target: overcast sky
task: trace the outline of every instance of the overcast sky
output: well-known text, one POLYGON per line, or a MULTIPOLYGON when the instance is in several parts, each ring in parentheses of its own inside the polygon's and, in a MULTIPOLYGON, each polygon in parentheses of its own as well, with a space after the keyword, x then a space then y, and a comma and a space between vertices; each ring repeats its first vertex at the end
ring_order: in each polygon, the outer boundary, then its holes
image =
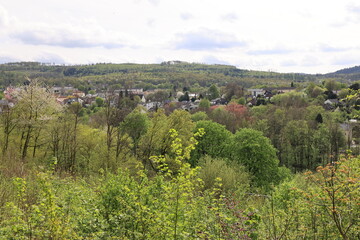
POLYGON ((159 63, 163 61, 177 60, 202 63, 234 65, 242 69, 288 72, 323 73, 335 71, 342 68, 360 65, 360 2, 356 0, 246 0, 96 0, 0 0, 0 63, 16 61, 36 61, 63 64, 80 64, 104 62, 121 63, 131 62, 136 63, 159 63))

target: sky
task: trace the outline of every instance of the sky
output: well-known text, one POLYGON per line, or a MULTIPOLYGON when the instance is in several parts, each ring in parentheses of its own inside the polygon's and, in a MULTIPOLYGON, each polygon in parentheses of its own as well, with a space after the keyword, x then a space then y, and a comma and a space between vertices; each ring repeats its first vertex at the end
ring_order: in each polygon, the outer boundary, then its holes
POLYGON ((245 0, 95 0, 0 0, 0 63, 20 61, 37 61, 45 63, 66 64, 115 63, 158 63, 175 60, 200 63, 232 65, 242 69, 283 72, 320 73, 333 72, 340 69, 360 65, 360 2, 356 0, 245 0))

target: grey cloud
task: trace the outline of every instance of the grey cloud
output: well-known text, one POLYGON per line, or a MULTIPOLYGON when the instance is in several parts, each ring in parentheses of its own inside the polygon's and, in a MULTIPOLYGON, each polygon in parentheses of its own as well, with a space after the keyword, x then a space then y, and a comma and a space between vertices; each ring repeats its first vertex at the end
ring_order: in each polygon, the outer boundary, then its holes
POLYGON ((148 0, 151 4, 157 6, 159 4, 160 0, 148 0))
POLYGON ((81 48, 102 47, 110 49, 115 48, 120 48, 125 46, 121 43, 116 41, 103 41, 98 39, 97 36, 87 37, 81 34, 77 33, 64 29, 58 29, 53 31, 41 30, 27 30, 10 34, 13 38, 17 39, 26 44, 35 45, 39 45, 58 46, 68 48, 81 48))
POLYGON ((348 7, 348 11, 349 11, 353 13, 360 14, 360 5, 351 5, 349 6, 348 7))
POLYGON ((287 67, 296 66, 298 65, 296 61, 290 59, 288 60, 283 61, 279 64, 281 64, 281 66, 287 67))
POLYGON ((193 15, 189 13, 181 13, 180 16, 182 20, 189 20, 193 18, 193 15))
POLYGON ((319 48, 321 50, 319 51, 326 52, 339 52, 346 51, 352 48, 339 47, 335 47, 325 44, 321 44, 319 48))
POLYGON ((359 59, 349 56, 345 56, 347 57, 339 57, 332 60, 332 64, 337 65, 359 65, 359 59))
POLYGON ((320 62, 318 58, 314 56, 308 55, 309 56, 305 56, 302 60, 302 61, 301 65, 304 66, 316 66, 320 65, 320 62))
POLYGON ((222 19, 228 21, 232 22, 233 21, 237 20, 238 18, 237 14, 233 13, 229 13, 227 14, 222 16, 222 19))
POLYGON ((7 56, 0 56, 0 64, 8 63, 12 62, 16 62, 20 61, 20 60, 13 57, 7 56))
POLYGON ((147 21, 147 26, 152 27, 154 27, 156 23, 156 20, 153 18, 149 19, 147 21))
POLYGON ((230 63, 226 61, 220 60, 214 56, 206 56, 203 58, 203 62, 207 64, 216 64, 231 65, 230 63))
POLYGON ((60 56, 56 54, 50 53, 43 53, 35 58, 35 61, 43 63, 49 63, 64 64, 66 63, 64 59, 60 56))
POLYGON ((201 30, 186 33, 178 34, 178 40, 174 44, 176 49, 200 50, 226 49, 236 47, 242 47, 246 45, 246 42, 238 39, 234 36, 229 34, 224 33, 207 29, 199 29, 201 30))

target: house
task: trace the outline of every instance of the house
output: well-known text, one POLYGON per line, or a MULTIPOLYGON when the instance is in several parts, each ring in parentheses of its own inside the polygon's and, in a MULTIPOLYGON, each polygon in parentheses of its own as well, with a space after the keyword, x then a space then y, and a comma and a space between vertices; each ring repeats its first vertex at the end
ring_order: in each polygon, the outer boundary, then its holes
POLYGON ((338 99, 327 99, 326 102, 325 100, 323 105, 324 109, 329 110, 333 110, 338 106, 339 106, 340 103, 338 99))
POLYGON ((218 98, 214 99, 210 101, 210 105, 226 105, 227 103, 227 101, 223 98, 218 98))
POLYGON ((181 105, 182 103, 181 109, 188 111, 190 111, 198 108, 199 107, 198 104, 197 104, 193 102, 189 101, 190 102, 182 102, 181 105))
POLYGON ((256 97, 260 95, 264 95, 265 91, 264 89, 247 89, 247 90, 250 94, 252 96, 256 98, 256 97))
POLYGON ((264 96, 265 98, 269 98, 277 94, 287 93, 293 91, 297 90, 296 89, 295 87, 271 87, 273 88, 268 87, 268 88, 251 89, 247 89, 247 90, 253 98, 257 98, 259 96, 264 96))
POLYGON ((144 96, 144 92, 142 88, 131 88, 127 89, 118 89, 113 92, 115 94, 119 96, 125 97, 129 97, 138 96, 141 98, 144 96))
POLYGON ((81 98, 85 97, 85 93, 81 91, 77 90, 75 90, 72 95, 73 95, 77 97, 81 98))

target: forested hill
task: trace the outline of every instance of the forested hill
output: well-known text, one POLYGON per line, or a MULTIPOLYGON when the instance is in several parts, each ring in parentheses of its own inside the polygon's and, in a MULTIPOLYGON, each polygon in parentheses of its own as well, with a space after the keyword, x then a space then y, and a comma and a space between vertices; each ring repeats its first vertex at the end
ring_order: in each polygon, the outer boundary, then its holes
POLYGON ((123 85, 130 84, 134 87, 138 87, 146 89, 153 88, 170 88, 175 83, 181 86, 192 86, 207 87, 214 83, 220 86, 232 82, 238 83, 245 87, 249 87, 259 85, 277 85, 288 86, 293 82, 302 82, 316 79, 315 76, 311 75, 292 73, 280 73, 265 71, 256 71, 240 69, 234 66, 224 65, 213 65, 175 61, 171 61, 158 64, 135 64, 131 63, 117 64, 107 64, 103 63, 87 65, 74 65, 70 66, 60 65, 51 65, 34 62, 23 62, 0 64, 0 85, 5 86, 11 84, 21 84, 25 77, 36 78, 40 78, 47 83, 51 85, 67 84, 78 85, 85 85, 89 83, 99 85, 104 84, 108 85, 117 84, 123 85))
POLYGON ((342 69, 335 72, 335 74, 351 74, 360 73, 360 66, 354 66, 354 67, 342 69))
POLYGON ((326 77, 328 77, 340 79, 344 79, 354 81, 360 80, 360 66, 353 66, 355 67, 346 68, 336 71, 332 73, 325 74, 326 77))

